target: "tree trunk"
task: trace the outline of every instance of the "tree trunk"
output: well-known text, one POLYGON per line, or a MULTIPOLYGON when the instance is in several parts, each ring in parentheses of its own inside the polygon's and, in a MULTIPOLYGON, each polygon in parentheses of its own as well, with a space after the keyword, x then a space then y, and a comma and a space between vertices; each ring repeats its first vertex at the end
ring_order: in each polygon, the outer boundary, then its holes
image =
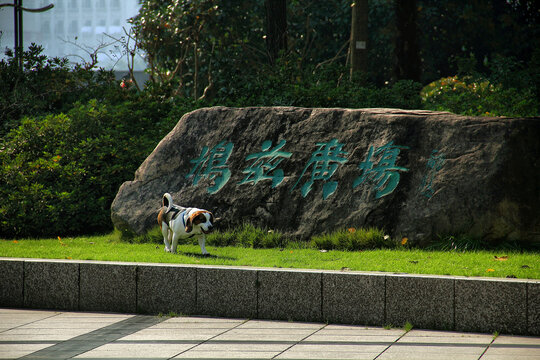
POLYGON ((198 70, 199 66, 198 59, 198 42, 194 42, 194 65, 193 86, 193 99, 196 100, 198 95, 198 70))
POLYGON ((417 4, 416 0, 394 0, 397 34, 395 48, 396 59, 395 74, 397 80, 402 79, 408 79, 416 81, 420 81, 421 71, 421 65, 417 40, 417 4))
POLYGON ((352 80, 353 73, 359 71, 367 72, 367 58, 368 26, 368 0, 356 0, 352 5, 352 10, 351 33, 349 49, 351 62, 350 75, 352 80))
POLYGON ((266 45, 270 63, 274 64, 279 55, 279 51, 287 49, 287 27, 286 4, 286 0, 265 0, 266 14, 266 45))

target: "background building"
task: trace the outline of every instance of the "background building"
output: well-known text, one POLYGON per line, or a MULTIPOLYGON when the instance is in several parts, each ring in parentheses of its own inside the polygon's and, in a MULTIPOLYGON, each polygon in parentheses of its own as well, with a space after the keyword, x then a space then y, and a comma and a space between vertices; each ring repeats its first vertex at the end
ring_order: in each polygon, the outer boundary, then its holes
MULTIPOLYGON (((25 49, 33 42, 43 46, 45 50, 45 54, 50 57, 66 57, 73 62, 90 62, 90 54, 99 48, 98 57, 98 66, 124 73, 127 69, 126 60, 122 54, 122 45, 113 41, 112 37, 119 39, 124 35, 124 29, 129 30, 127 19, 137 14, 140 6, 138 0, 23 0, 23 6, 27 8, 40 8, 52 3, 55 7, 45 12, 39 13, 24 12, 23 19, 24 32, 23 37, 25 49), (111 45, 103 47, 106 43, 111 45)), ((0 11, 0 38, 1 56, 5 58, 4 51, 6 47, 13 48, 14 44, 14 30, 13 7, 2 7, 0 11)), ((144 60, 139 55, 136 60, 135 69, 141 71, 145 68, 144 60)), ((0 0, 0 3, 12 3, 12 0, 0 0)))

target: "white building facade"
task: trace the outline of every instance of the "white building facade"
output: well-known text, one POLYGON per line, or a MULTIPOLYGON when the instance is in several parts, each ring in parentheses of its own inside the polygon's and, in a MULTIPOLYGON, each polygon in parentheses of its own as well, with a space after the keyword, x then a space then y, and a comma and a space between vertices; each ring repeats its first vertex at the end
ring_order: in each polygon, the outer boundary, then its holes
MULTIPOLYGON (((140 6, 138 0, 23 0, 23 7, 32 9, 44 7, 52 3, 54 7, 48 11, 39 13, 23 12, 23 40, 25 49, 33 42, 43 46, 45 55, 52 57, 66 57, 73 62, 90 62, 90 53, 98 49, 98 66, 119 71, 127 71, 127 63, 122 54, 122 44, 114 42, 113 38, 120 39, 124 35, 124 29, 129 30, 128 19, 136 15, 140 6), (106 44, 110 46, 102 47, 106 44)), ((3 58, 5 47, 14 48, 14 20, 13 7, 1 7, 0 12, 0 44, 3 58)), ((136 60, 136 70, 141 70, 145 68, 144 60, 139 56, 136 60)), ((0 0, 0 3, 13 3, 13 0, 0 0)))

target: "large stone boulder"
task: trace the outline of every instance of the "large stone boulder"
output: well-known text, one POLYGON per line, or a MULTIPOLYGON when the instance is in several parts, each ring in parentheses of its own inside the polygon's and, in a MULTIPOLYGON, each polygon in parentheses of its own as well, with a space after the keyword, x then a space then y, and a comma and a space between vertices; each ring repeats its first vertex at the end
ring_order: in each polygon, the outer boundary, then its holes
POLYGON ((215 107, 202 109, 184 115, 173 130, 164 138, 136 172, 134 180, 122 185, 112 205, 112 220, 116 228, 140 234, 157 225, 156 218, 163 193, 170 192, 176 204, 209 209, 222 219, 220 227, 232 227, 247 222, 303 238, 341 228, 380 227, 393 236, 404 236, 418 241, 448 234, 468 234, 488 239, 536 240, 540 233, 540 118, 486 118, 460 116, 446 112, 410 111, 395 109, 316 109, 285 107, 257 108, 237 108, 215 107))

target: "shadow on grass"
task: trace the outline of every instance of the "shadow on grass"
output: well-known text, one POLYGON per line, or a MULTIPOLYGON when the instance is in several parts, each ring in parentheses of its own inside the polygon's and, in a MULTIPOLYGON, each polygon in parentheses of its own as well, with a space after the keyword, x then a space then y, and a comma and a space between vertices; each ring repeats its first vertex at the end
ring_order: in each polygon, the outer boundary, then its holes
POLYGON ((210 254, 204 255, 200 253, 188 252, 180 252, 179 250, 178 255, 185 255, 183 256, 193 257, 201 259, 215 259, 232 260, 234 261, 239 259, 236 258, 224 256, 219 256, 210 254))

